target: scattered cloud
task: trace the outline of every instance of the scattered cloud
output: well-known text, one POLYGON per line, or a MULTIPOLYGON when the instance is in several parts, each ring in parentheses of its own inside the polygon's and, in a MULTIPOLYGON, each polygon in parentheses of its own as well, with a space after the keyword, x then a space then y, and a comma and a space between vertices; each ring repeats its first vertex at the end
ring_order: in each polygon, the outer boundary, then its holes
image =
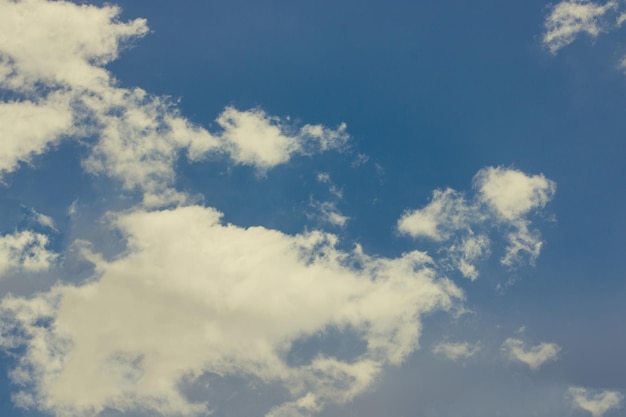
POLYGON ((509 360, 523 363, 529 366, 531 370, 536 371, 547 362, 557 360, 561 349, 556 343, 541 343, 527 348, 526 344, 523 340, 515 338, 507 338, 501 347, 501 350, 507 354, 509 360))
POLYGON ((350 217, 343 215, 336 206, 336 204, 332 202, 312 202, 312 206, 317 210, 319 219, 327 223, 340 227, 344 227, 350 219, 350 217))
POLYGON ((622 394, 616 391, 602 391, 594 395, 590 395, 587 389, 580 387, 570 387, 568 391, 568 396, 571 400, 573 405, 578 408, 587 411, 594 417, 601 417, 608 411, 621 408, 623 398, 622 394))
POLYGON ((450 189, 434 191, 431 201, 421 209, 406 211, 399 220, 397 227, 399 232, 415 238, 429 238, 439 242, 455 240, 448 250, 450 260, 461 272, 465 277, 475 280, 479 275, 474 263, 489 253, 490 241, 488 233, 493 229, 506 230, 505 237, 508 243, 505 253, 501 260, 502 264, 512 267, 527 261, 532 264, 539 255, 542 244, 541 237, 538 231, 530 227, 529 215, 543 208, 555 193, 556 184, 542 175, 528 175, 518 170, 499 167, 489 167, 479 171, 473 179, 474 194, 469 195, 450 189))
POLYGON ((450 360, 455 361, 468 358, 477 354, 480 350, 480 344, 471 344, 467 342, 443 342, 438 344, 433 347, 433 353, 444 356, 450 360))
MULTIPOLYGON (((61 417, 96 415, 109 407, 119 411, 150 410, 166 415, 196 416, 211 410, 211 397, 206 404, 192 401, 181 390, 182 383, 192 383, 205 374, 251 378, 282 386, 291 399, 273 408, 268 416, 291 417, 319 411, 328 403, 347 402, 370 387, 386 365, 399 365, 419 347, 423 316, 460 307, 465 294, 442 273, 449 261, 471 281, 479 277, 476 263, 490 253, 490 230, 504 230, 508 246, 501 262, 509 267, 528 259, 531 264, 541 251, 541 237, 528 218, 551 200, 556 184, 542 176, 494 166, 477 173, 471 193, 438 189, 424 208, 406 211, 396 225, 400 233, 441 243, 448 258, 437 262, 422 251, 410 251, 392 259, 366 255, 358 244, 352 251, 339 250, 337 236, 317 231, 291 235, 261 227, 244 228, 222 222, 218 210, 194 204, 186 193, 176 189, 176 162, 184 156, 194 163, 215 155, 227 157, 232 164, 250 166, 262 173, 297 156, 347 148, 349 140, 345 123, 334 129, 317 124, 294 125, 289 119, 269 115, 259 108, 243 111, 228 106, 217 116, 213 131, 183 118, 172 99, 154 96, 139 88, 122 88, 105 68, 130 42, 149 33, 145 19, 119 22, 120 9, 42 0, 0 1, 0 87, 8 98, 0 104, 0 179, 66 140, 81 141, 89 155, 81 162, 84 171, 114 179, 125 193, 141 193, 142 203, 122 213, 108 213, 111 231, 118 231, 129 246, 112 260, 89 249, 89 243, 73 242, 96 271, 82 283, 59 283, 50 290, 26 297, 6 296, 0 302, 0 346, 22 349, 10 378, 19 389, 12 398, 16 406, 46 411, 61 417), (367 348, 346 360, 321 350, 306 363, 290 364, 288 356, 296 341, 332 332, 355 334, 367 348)), ((31 272, 47 270, 60 258, 48 249, 49 237, 29 230, 0 236, 0 277, 14 270, 31 272)), ((512 358, 535 369, 558 356, 559 346, 545 342, 527 349, 520 339, 507 339, 502 347, 512 358)), ((443 342, 432 349, 451 360, 470 358, 480 350, 479 344, 443 342)), ((315 205, 325 221, 342 228, 349 219, 331 201, 315 205)), ((319 173, 318 178, 338 200, 343 196, 327 174, 319 173)), ((561 33, 550 44, 567 41, 566 18, 549 30, 561 33)), ((53 219, 33 210, 34 219, 43 227, 57 230, 53 219)), ((579 404, 603 403, 605 397, 586 398, 579 404)), ((70 216, 77 215, 77 200, 67 209, 70 216)), ((355 165, 365 164, 367 157, 358 153, 355 165)), ((593 34, 584 19, 580 30, 593 34)))
POLYGON ((174 166, 178 158, 185 153, 191 161, 201 160, 209 153, 228 155, 233 163, 253 166, 261 172, 288 161, 293 155, 344 149, 349 138, 344 123, 336 129, 307 124, 299 128, 288 123, 286 119, 268 116, 260 109, 241 111, 228 106, 215 120, 221 131, 213 133, 182 118, 173 102, 166 98, 153 96, 138 88, 122 89, 103 66, 116 58, 125 44, 148 33, 146 20, 138 19, 125 23, 118 22, 119 8, 111 6, 99 7, 41 0, 17 1, 0 0, 3 12, 0 18, 0 87, 11 93, 15 98, 0 104, 0 135, 5 138, 0 145, 0 175, 15 171, 21 162, 27 162, 67 137, 95 142, 83 166, 89 172, 115 178, 128 191, 142 191, 145 206, 159 206, 184 203, 188 196, 171 188, 175 178, 174 166), (18 24, 28 15, 29 25, 18 24))

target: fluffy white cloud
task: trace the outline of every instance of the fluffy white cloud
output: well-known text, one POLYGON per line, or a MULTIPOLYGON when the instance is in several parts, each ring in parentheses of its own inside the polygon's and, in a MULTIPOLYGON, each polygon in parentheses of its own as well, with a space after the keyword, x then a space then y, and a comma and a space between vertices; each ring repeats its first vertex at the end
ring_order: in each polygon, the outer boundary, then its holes
POLYGON ((28 163, 32 156, 42 153, 65 136, 76 132, 73 126, 77 91, 109 84, 109 76, 102 66, 116 57, 121 42, 131 37, 143 35, 147 29, 144 20, 139 19, 126 24, 115 21, 119 10, 113 7, 80 6, 61 1, 29 0, 14 1, 0 0, 0 87, 13 92, 16 98, 12 101, 0 103, 0 175, 13 171, 17 168, 20 161, 28 163))
POLYGON ((38 83, 91 89, 95 85, 108 83, 109 75, 102 66, 117 58, 121 42, 148 33, 145 19, 137 19, 127 23, 118 23, 117 18, 120 11, 117 7, 109 6, 98 7, 87 5, 77 5, 63 1, 29 0, 0 0, 0 56, 5 76, 2 82, 3 86, 17 90, 34 89, 38 83))
POLYGON ((63 136, 72 132, 72 113, 69 95, 62 93, 52 94, 45 98, 32 101, 0 102, 0 156, 0 180, 4 174, 17 170, 20 161, 28 163, 34 155, 43 153, 47 148, 60 140, 63 136))
POLYGON ((239 164, 256 166, 261 169, 267 169, 286 162, 294 154, 320 150, 337 149, 344 145, 348 137, 345 131, 346 127, 343 123, 336 131, 319 125, 306 125, 292 133, 284 126, 285 122, 278 118, 268 116, 261 110, 240 111, 228 106, 223 113, 217 118, 217 122, 223 130, 220 135, 224 150, 228 152, 233 160, 239 164))
POLYGON ((579 387, 569 387, 568 394, 574 406, 583 410, 587 411, 594 417, 602 417, 607 412, 614 409, 619 409, 621 406, 623 398, 622 394, 616 391, 603 391, 594 395, 590 395, 587 389, 579 387))
POLYGON ((12 270, 34 271, 41 271, 49 268, 53 262, 57 259, 57 255, 46 248, 49 240, 47 236, 29 231, 23 231, 10 234, 0 235, 0 277, 12 270))
MULTIPOLYGON (((586 33, 594 39, 602 32, 614 25, 605 23, 600 19, 609 12, 617 9, 619 4, 615 1, 609 1, 602 5, 586 0, 567 0, 559 3, 551 9, 550 14, 546 17, 545 24, 545 31, 543 37, 543 43, 552 53, 556 53, 561 48, 573 42, 581 33, 586 33)), ((622 23, 618 19, 618 24, 622 23)))
POLYGON ((501 261, 505 266, 513 266, 527 259, 532 264, 540 252, 542 244, 539 232, 530 227, 531 223, 527 217, 537 210, 542 209, 553 196, 556 189, 555 183, 541 175, 528 175, 518 170, 499 167, 489 167, 479 171, 474 178, 473 182, 475 194, 469 196, 451 189, 435 191, 429 204, 420 209, 406 211, 399 220, 397 227, 399 232, 416 238, 425 237, 441 242, 451 240, 455 240, 447 249, 449 259, 461 272, 465 277, 475 280, 479 275, 474 263, 489 253, 490 241, 488 234, 491 229, 505 230, 505 237, 509 244, 501 261))
POLYGON ((444 356, 452 361, 456 361, 462 359, 466 359, 477 354, 480 350, 480 344, 471 344, 467 342, 460 342, 456 343, 450 342, 443 342, 438 344, 433 347, 433 353, 444 356))
POLYGON ((349 254, 335 249, 336 237, 318 232, 293 236, 259 227, 245 229, 219 223, 220 213, 210 208, 189 206, 165 211, 136 211, 117 216, 114 222, 128 240, 127 252, 110 262, 86 250, 85 254, 96 265, 97 275, 83 285, 59 285, 47 293, 28 299, 6 297, 1 304, 4 324, 22 330, 26 352, 14 374, 14 380, 25 387, 20 396, 24 404, 30 403, 61 416, 93 415, 107 407, 120 409, 149 408, 166 415, 194 415, 205 409, 205 405, 188 402, 178 389, 182 380, 190 381, 206 372, 222 375, 255 376, 266 382, 282 382, 295 400, 274 409, 271 415, 284 416, 316 409, 329 401, 347 401, 370 385, 385 364, 399 364, 418 347, 422 315, 451 308, 463 293, 449 281, 438 277, 428 257, 420 252, 410 252, 397 259, 373 258, 362 253, 359 248, 349 254), (367 344, 367 352, 346 361, 321 353, 306 364, 291 367, 285 360, 293 342, 331 329, 355 331, 367 344))
POLYGON ((557 360, 561 349, 556 343, 541 343, 527 348, 525 342, 516 338, 507 338, 501 347, 502 351, 506 353, 508 357, 511 361, 515 361, 523 363, 527 365, 534 371, 539 369, 544 364, 549 361, 557 360))
POLYGON ((470 222, 472 222, 475 212, 468 207, 463 196, 454 190, 450 189, 443 190, 445 191, 437 190, 433 193, 432 201, 422 209, 406 211, 398 222, 398 230, 402 233, 407 234, 413 237, 426 237, 439 241, 448 239, 452 233, 468 227, 470 222))
POLYGON ((552 197, 556 189, 555 183, 545 178, 542 174, 530 176, 520 171, 512 169, 507 169, 500 167, 490 167, 480 171, 474 179, 475 185, 479 189, 480 199, 492 208, 503 221, 515 222, 534 209, 543 208, 552 197))
POLYGON ((95 139, 91 154, 84 162, 85 170, 95 174, 103 174, 118 180, 126 191, 142 191, 145 205, 152 206, 184 202, 188 196, 173 189, 175 162, 185 152, 191 161, 201 160, 210 152, 228 155, 235 164, 251 165, 262 171, 286 162, 295 154, 307 155, 332 149, 342 149, 348 139, 345 124, 333 129, 318 125, 307 125, 297 128, 285 120, 268 116, 260 110, 240 111, 229 107, 216 119, 221 131, 213 134, 183 118, 172 103, 166 99, 149 95, 144 90, 120 88, 103 66, 116 58, 124 44, 147 33, 146 21, 140 18, 124 24, 118 21, 119 9, 111 6, 99 7, 75 4, 63 1, 27 0, 16 1, 0 0, 0 86, 15 94, 16 100, 0 104, 0 174, 15 171, 20 161, 28 162, 33 155, 41 154, 65 137, 95 139))
POLYGON ((480 171, 474 179, 474 186, 479 190, 479 199, 488 206, 500 221, 508 225, 512 230, 506 235, 509 244, 504 257, 500 260, 504 265, 512 266, 524 259, 522 255, 526 255, 532 264, 540 253, 542 242, 539 232, 529 228, 530 222, 526 216, 533 211, 543 208, 553 196, 556 190, 556 184, 541 174, 530 176, 518 170, 495 167, 490 167, 480 171))

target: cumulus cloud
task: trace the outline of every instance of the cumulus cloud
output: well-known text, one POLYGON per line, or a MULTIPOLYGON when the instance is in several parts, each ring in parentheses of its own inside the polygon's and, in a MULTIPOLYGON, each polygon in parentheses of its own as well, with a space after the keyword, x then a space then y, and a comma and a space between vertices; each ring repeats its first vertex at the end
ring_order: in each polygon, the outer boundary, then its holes
POLYGON ((32 157, 45 152, 48 148, 61 140, 63 136, 72 132, 72 112, 70 104, 70 98, 67 94, 62 93, 58 94, 51 94, 47 97, 42 99, 7 102, 0 103, 0 158, 0 179, 5 175, 16 170, 20 162, 29 163, 32 157))
POLYGON ((183 153, 192 161, 202 160, 210 152, 229 156, 233 163, 252 166, 262 171, 286 162, 293 156, 344 148, 348 139, 345 123, 334 129, 319 125, 294 126, 285 119, 269 116, 260 110, 240 111, 228 106, 217 119, 218 132, 212 133, 182 117, 172 101, 162 97, 153 96, 138 88, 122 89, 103 66, 118 57, 121 49, 131 40, 145 35, 148 30, 145 19, 138 19, 125 23, 118 22, 119 8, 111 6, 97 7, 60 1, 32 0, 13 1, 1 0, 2 15, 0 19, 0 87, 12 93, 15 99, 0 104, 0 133, 3 139, 0 149, 0 175, 16 170, 21 162, 29 162, 34 155, 41 154, 64 138, 96 140, 83 166, 88 172, 106 175, 119 181, 125 190, 142 192, 146 206, 183 203, 188 196, 171 188, 175 178, 174 165, 183 153))
POLYGON ((594 395, 590 395, 587 389, 580 387, 570 387, 568 391, 568 395, 571 400, 573 405, 578 408, 587 411, 594 417, 601 417, 610 410, 621 408, 623 398, 622 394, 616 391, 610 391, 608 390, 600 392, 594 395))
POLYGON ((529 366, 531 370, 536 371, 547 362, 557 360, 561 349, 556 343, 541 343, 527 348, 526 344, 523 340, 515 338, 507 338, 500 348, 508 356, 509 360, 523 363, 529 366))
POLYGON ((140 19, 125 24, 115 21, 119 10, 113 7, 78 6, 70 3, 39 0, 10 1, 2 0, 0 6, 0 87, 14 94, 15 99, 0 104, 0 133, 2 140, 0 147, 0 175, 13 171, 17 168, 20 161, 28 163, 33 156, 42 153, 65 136, 75 132, 73 124, 75 91, 105 85, 109 82, 109 76, 102 66, 116 57, 121 43, 129 38, 145 34, 147 29, 144 20, 140 19))
POLYGON ((534 209, 544 207, 554 194, 556 187, 555 183, 545 178, 542 174, 530 176, 520 171, 512 169, 507 169, 500 167, 490 167, 479 172, 474 180, 480 194, 480 199, 491 207, 502 220, 512 222, 516 221, 534 209))
POLYGON ((246 229, 219 223, 221 214, 210 208, 190 206, 165 211, 136 211, 116 216, 114 223, 129 242, 126 253, 110 261, 88 251, 84 253, 95 265, 98 274, 83 285, 59 285, 47 293, 30 298, 7 297, 2 302, 2 319, 22 334, 26 352, 14 374, 15 382, 24 386, 20 399, 29 398, 37 407, 63 416, 94 414, 109 406, 121 410, 149 408, 166 415, 194 415, 205 411, 205 404, 190 403, 179 391, 181 380, 193 380, 206 372, 222 375, 255 376, 266 382, 282 382, 294 400, 275 408, 270 415, 283 416, 314 410, 329 401, 346 402, 370 385, 385 364, 399 364, 418 347, 422 316, 437 310, 449 310, 463 293, 449 281, 439 277, 425 253, 411 251, 396 259, 369 257, 358 248, 349 253, 335 249, 336 237, 319 232, 292 236, 260 227, 246 229), (290 367, 286 359, 293 342, 332 329, 341 332, 350 329, 366 342, 367 351, 347 361, 321 353, 308 363, 290 367))
POLYGON ((402 233, 407 234, 413 237, 425 237, 440 241, 448 239, 451 233, 466 228, 473 219, 474 214, 467 205, 463 196, 454 190, 450 189, 443 190, 436 190, 433 194, 431 202, 423 208, 418 210, 413 210, 405 212, 398 222, 398 230, 402 233))
POLYGON ((223 113, 218 117, 217 122, 223 130, 220 135, 224 150, 230 153, 231 157, 236 163, 255 166, 262 169, 270 168, 287 161, 293 154, 340 148, 347 140, 346 125, 342 124, 335 130, 319 125, 306 125, 290 134, 285 126, 285 122, 276 117, 269 117, 262 110, 240 111, 228 106, 223 113))
POLYGON ((57 255, 46 248, 49 240, 47 236, 29 231, 21 231, 10 234, 0 235, 0 277, 12 270, 19 270, 33 272, 47 270, 53 263, 57 259, 57 255))
POLYGON ((451 189, 435 191, 431 200, 426 206, 420 209, 406 211, 399 220, 397 226, 399 232, 415 238, 427 238, 440 242, 454 240, 448 248, 449 259, 461 272, 465 277, 474 280, 479 276, 474 263, 490 253, 490 243, 489 234, 491 229, 505 230, 505 237, 508 243, 505 253, 501 260, 502 264, 512 267, 527 260, 532 264, 540 253, 542 242, 538 231, 530 227, 531 223, 528 217, 533 213, 545 207, 555 193, 556 184, 542 175, 528 175, 518 170, 499 167, 489 167, 479 171, 473 179, 473 194, 461 193, 451 189))
MULTIPOLYGON (((121 411, 149 410, 166 415, 201 415, 213 405, 191 401, 180 388, 204 375, 251 377, 266 383, 283 385, 291 399, 268 412, 275 417, 304 415, 321 410, 327 402, 345 402, 367 389, 386 365, 400 365, 419 345, 423 316, 457 307, 464 293, 441 274, 440 264, 421 251, 410 251, 396 258, 369 256, 357 245, 351 252, 338 249, 336 236, 316 231, 291 236, 261 227, 243 228, 221 222, 221 214, 214 209, 191 204, 187 195, 175 188, 176 164, 181 156, 193 162, 224 154, 233 164, 250 166, 262 173, 297 156, 345 148, 349 139, 344 123, 334 128, 311 124, 299 125, 256 109, 241 111, 228 106, 216 119, 216 129, 211 131, 184 118, 171 99, 152 95, 139 88, 121 88, 105 68, 132 41, 149 32, 145 19, 119 22, 120 9, 43 0, 0 0, 0 86, 9 98, 0 104, 0 176, 11 172, 65 140, 80 140, 87 152, 82 168, 94 175, 104 175, 117 181, 124 192, 142 194, 142 204, 123 213, 110 213, 108 219, 127 244, 126 251, 111 260, 78 244, 85 258, 94 264, 95 274, 79 284, 59 283, 48 291, 28 297, 5 296, 0 303, 0 346, 20 349, 11 379, 19 388, 12 398, 18 406, 43 410, 61 417, 96 415, 109 407, 121 411), (355 335, 367 347, 346 360, 321 350, 309 360, 294 365, 288 357, 295 342, 330 332, 355 335)), ((488 223, 507 231, 510 244, 502 263, 509 264, 522 256, 537 257, 539 235, 526 217, 544 206, 554 191, 554 184, 544 178, 501 168, 489 168, 478 173, 472 197, 452 190, 436 191, 429 205, 419 210, 407 211, 397 224, 400 231, 416 238, 425 237, 446 245, 450 259, 470 280, 479 276, 474 263, 489 253, 488 223)), ((40 271, 50 267, 59 257, 48 249, 48 236, 27 231, 0 236, 0 276, 12 270, 40 271)), ((436 349, 449 358, 470 357, 479 347, 463 344, 449 344, 436 349)), ((348 220, 331 204, 319 206, 328 221, 341 226, 348 220)), ((39 214, 38 223, 54 229, 53 219, 39 214)), ((330 192, 341 199, 341 191, 332 185, 330 192)), ((330 183, 329 175, 318 180, 330 183)))
POLYGON ((450 360, 455 361, 462 359, 466 359, 477 354, 480 350, 480 344, 471 344, 467 342, 443 342, 438 344, 433 347, 433 353, 443 356, 450 360))
POLYGON ((488 206, 500 222, 506 224, 512 229, 507 235, 508 245, 505 256, 500 260, 504 265, 511 266, 522 261, 525 254, 532 264, 540 253, 542 242, 539 232, 530 228, 530 222, 527 218, 528 214, 544 207, 553 196, 556 190, 556 184, 542 175, 528 175, 518 170, 495 167, 490 167, 480 171, 474 178, 474 185, 479 191, 479 200, 488 206))

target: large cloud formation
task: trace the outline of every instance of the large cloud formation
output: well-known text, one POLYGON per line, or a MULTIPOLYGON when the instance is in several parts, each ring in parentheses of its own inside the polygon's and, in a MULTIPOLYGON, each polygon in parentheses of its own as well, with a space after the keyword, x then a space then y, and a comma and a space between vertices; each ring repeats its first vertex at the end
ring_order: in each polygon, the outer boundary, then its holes
MULTIPOLYGON (((118 231, 125 250, 112 259, 91 249, 89 242, 73 242, 96 271, 79 283, 59 282, 49 290, 24 297, 5 296, 0 303, 0 345, 15 352, 17 363, 9 376, 18 389, 13 398, 18 406, 46 411, 58 416, 94 416, 106 410, 157 412, 167 416, 208 414, 215 399, 191 400, 181 388, 207 374, 249 378, 281 386, 289 398, 267 412, 276 417, 307 415, 321 410, 327 402, 347 402, 371 386, 386 365, 400 365, 419 345, 424 315, 460 308, 465 294, 443 274, 451 261, 471 280, 479 275, 474 262, 489 254, 491 230, 504 230, 507 247, 500 262, 511 267, 527 258, 531 263, 539 254, 542 240, 528 218, 551 200, 556 185, 542 175, 528 175, 518 170, 499 167, 482 169, 474 179, 473 198, 453 190, 437 191, 424 209, 406 211, 397 224, 400 231, 415 237, 426 237, 440 243, 446 255, 442 261, 419 251, 409 251, 393 259, 368 255, 357 245, 351 250, 339 249, 337 236, 319 231, 290 235, 262 227, 244 228, 222 222, 219 211, 196 203, 175 187, 175 165, 180 156, 199 162, 211 154, 226 156, 233 165, 248 165, 262 173, 297 156, 346 148, 348 137, 344 123, 334 129, 319 125, 298 126, 257 109, 242 111, 228 106, 216 119, 218 129, 212 132, 185 119, 170 100, 152 95, 138 88, 121 88, 103 65, 116 58, 125 44, 148 33, 146 20, 119 22, 117 7, 80 5, 62 1, 30 0, 0 0, 0 85, 4 101, 0 105, 0 175, 4 178, 65 140, 80 141, 89 155, 82 161, 85 171, 114 179, 122 193, 141 195, 140 201, 124 211, 107 214, 109 230, 118 231), (293 361, 295 345, 332 332, 357 338, 363 347, 341 357, 321 349, 313 356, 293 361)), ((58 262, 60 255, 49 250, 47 236, 26 230, 0 237, 0 274, 10 270, 41 271, 58 262)), ((441 354, 454 358, 467 358, 478 351, 478 345, 440 345, 441 354)), ((347 219, 332 206, 321 206, 322 211, 343 225, 347 219)))
POLYGON ((27 348, 16 374, 33 395, 19 397, 60 415, 84 415, 97 413, 110 406, 119 409, 150 408, 166 415, 193 414, 206 410, 200 405, 187 402, 177 388, 183 378, 193 379, 207 372, 223 375, 247 375, 284 383, 296 400, 274 411, 274 415, 286 415, 289 408, 314 410, 327 401, 345 401, 369 386, 385 364, 400 364, 418 345, 422 316, 437 310, 449 310, 463 293, 448 280, 438 277, 428 256, 420 252, 410 252, 397 259, 371 258, 357 249, 349 254, 335 249, 336 237, 318 232, 293 236, 260 227, 246 229, 219 223, 220 214, 211 208, 190 206, 164 211, 135 211, 117 216, 114 223, 129 241, 126 253, 111 262, 87 251, 85 255, 95 263, 98 276, 85 285, 59 285, 50 292, 30 299, 7 298, 2 302, 3 319, 19 328, 27 348), (321 333, 330 328, 354 332, 367 344, 367 351, 347 361, 321 354, 302 366, 289 366, 286 359, 293 342, 321 333))

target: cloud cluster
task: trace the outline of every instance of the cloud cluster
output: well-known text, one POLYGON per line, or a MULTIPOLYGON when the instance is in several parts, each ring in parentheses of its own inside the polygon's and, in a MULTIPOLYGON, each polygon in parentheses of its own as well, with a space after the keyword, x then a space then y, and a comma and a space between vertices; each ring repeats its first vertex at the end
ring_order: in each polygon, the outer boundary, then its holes
POLYGON ((276 408, 271 415, 283 416, 314 411, 328 401, 345 402, 368 387, 386 364, 399 364, 418 347, 422 316, 438 310, 449 310, 463 294, 452 282, 438 276, 426 254, 414 251, 394 259, 370 257, 358 250, 346 253, 335 248, 336 237, 318 232, 292 236, 260 227, 246 229, 220 223, 220 212, 195 205, 160 211, 134 211, 117 216, 114 222, 128 241, 128 251, 111 262, 86 250, 85 254, 95 265, 98 275, 84 285, 58 285, 48 293, 29 298, 5 298, 2 302, 2 320, 18 329, 27 350, 14 374, 14 382, 26 387, 19 396, 23 405, 31 405, 64 416, 96 414, 108 407, 124 411, 143 407, 168 415, 194 415, 206 411, 206 405, 188 402, 178 389, 181 381, 192 381, 203 374, 254 376, 265 382, 281 382, 295 400, 276 408), (325 332, 329 328, 356 333, 367 345, 367 351, 345 361, 320 353, 308 363, 291 366, 286 359, 294 341, 325 332))
MULTIPOLYGON (((508 266, 538 257, 541 241, 529 218, 552 198, 556 184, 542 176, 500 167, 485 168, 476 175, 471 195, 449 189, 435 192, 430 203, 422 209, 407 211, 398 222, 398 230, 415 238, 425 237, 441 244, 448 256, 440 263, 421 251, 410 251, 391 259, 365 254, 358 244, 353 250, 339 250, 337 236, 317 231, 291 235, 262 227, 244 228, 222 222, 218 210, 196 204, 175 186, 176 164, 181 156, 197 162, 212 156, 226 156, 232 164, 250 166, 262 173, 295 157, 347 147, 348 137, 344 123, 335 129, 319 125, 298 125, 256 109, 241 111, 228 106, 216 119, 216 129, 211 131, 184 118, 169 98, 153 96, 139 88, 121 88, 105 68, 129 42, 149 32, 145 19, 119 22, 119 9, 44 0, 0 0, 0 137, 0 175, 4 177, 65 140, 81 141, 87 152, 82 169, 117 181, 123 193, 140 193, 142 202, 122 212, 107 213, 109 230, 118 232, 126 249, 112 260, 90 248, 89 242, 73 242, 96 271, 80 283, 59 282, 49 291, 25 297, 5 296, 0 302, 0 346, 16 350, 17 364, 9 376, 19 389, 12 399, 19 407, 39 409, 60 417, 94 416, 106 410, 155 412, 169 416, 206 414, 214 406, 211 397, 205 402, 190 401, 182 388, 207 374, 248 378, 282 386, 290 399, 269 411, 271 417, 310 415, 331 402, 346 402, 372 385, 386 365, 399 365, 419 347, 423 316, 460 307, 465 294, 442 273, 450 261, 469 279, 478 277, 476 262, 490 252, 490 230, 504 230, 507 246, 501 262, 508 266), (321 349, 305 361, 290 361, 294 345, 332 332, 357 338, 365 348, 342 358, 321 349)), ((42 271, 54 264, 60 256, 48 250, 48 236, 24 230, 0 236, 0 276, 13 270, 42 271)), ((512 339, 504 343, 512 356, 534 368, 555 357, 554 346, 543 344, 527 349, 512 339)), ((456 361, 476 354, 479 345, 445 343, 434 347, 435 352, 456 361)), ((348 219, 331 201, 317 206, 325 220, 341 227, 348 219)), ((33 211, 38 224, 55 231, 54 220, 33 211)), ((330 184, 330 192, 339 200, 342 194, 323 173, 318 181, 330 184)))
POLYGON ((299 128, 285 120, 269 116, 260 110, 239 111, 231 107, 226 108, 216 121, 220 131, 212 133, 186 120, 168 98, 153 96, 138 88, 120 88, 103 66, 117 57, 122 47, 131 40, 146 35, 148 28, 144 18, 125 23, 118 22, 119 8, 111 6, 99 7, 41 0, 0 1, 0 87, 8 98, 0 104, 0 176, 17 170, 20 162, 28 163, 34 155, 42 154, 65 138, 78 139, 94 143, 84 165, 88 172, 106 175, 120 182, 126 191, 142 191, 145 204, 154 206, 185 201, 186 196, 172 188, 175 176, 174 165, 183 152, 193 161, 205 158, 208 153, 227 155, 234 163, 253 166, 262 171, 286 162, 295 154, 307 154, 345 147, 348 138, 345 125, 332 129, 319 125, 305 125, 299 128))
POLYGON ((473 181, 473 195, 469 196, 451 189, 435 191, 429 204, 420 209, 406 211, 398 222, 398 231, 416 238, 428 238, 440 242, 452 240, 453 244, 449 248, 450 258, 463 275, 473 280, 477 278, 478 274, 474 263, 489 252, 490 241, 489 237, 490 229, 495 227, 506 231, 507 248, 500 262, 507 266, 512 266, 526 259, 532 264, 540 252, 542 244, 539 232, 531 227, 530 215, 545 206, 552 197, 556 189, 555 183, 541 175, 530 176, 518 170, 499 167, 489 167, 478 172, 473 181))

